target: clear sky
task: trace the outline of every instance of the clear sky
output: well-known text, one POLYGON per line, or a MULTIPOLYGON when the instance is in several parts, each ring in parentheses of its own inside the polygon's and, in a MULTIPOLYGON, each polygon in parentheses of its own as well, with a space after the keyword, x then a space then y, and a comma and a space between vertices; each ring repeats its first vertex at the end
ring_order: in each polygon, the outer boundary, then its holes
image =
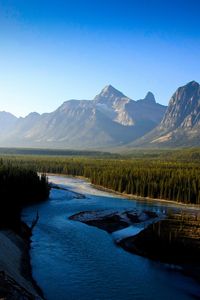
POLYGON ((92 99, 106 84, 111 84, 133 99, 141 99, 149 90, 154 93, 158 102, 166 104, 177 87, 193 80, 200 82, 200 0, 70 0, 0 0, 0 110, 9 111, 18 116, 23 116, 32 111, 36 111, 40 113, 52 111, 68 99, 92 99))

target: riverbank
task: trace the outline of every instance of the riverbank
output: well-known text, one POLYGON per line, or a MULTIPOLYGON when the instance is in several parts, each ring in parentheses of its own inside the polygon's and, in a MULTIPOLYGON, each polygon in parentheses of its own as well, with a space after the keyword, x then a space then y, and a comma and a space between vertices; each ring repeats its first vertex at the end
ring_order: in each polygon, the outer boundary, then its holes
POLYGON ((174 214, 167 215, 166 218, 155 223, 151 224, 137 235, 133 237, 130 237, 120 242, 121 247, 122 246, 131 252, 137 253, 141 255, 147 256, 153 259, 159 258, 157 259, 168 262, 168 260, 175 263, 175 262, 184 263, 182 262, 189 263, 195 261, 200 262, 200 215, 193 213, 172 213, 174 214))
POLYGON ((50 183, 50 185, 49 183, 50 187, 58 190, 62 190, 72 193, 74 195, 73 198, 78 199, 84 199, 86 198, 85 195, 81 194, 82 193, 73 192, 68 189, 63 187, 64 186, 60 186, 56 184, 50 183))
POLYGON ((29 252, 30 248, 30 243, 31 231, 27 225, 22 222, 21 227, 20 234, 18 234, 13 231, 8 229, 0 231, 0 292, 0 299, 10 299, 14 300, 16 299, 31 300, 36 299, 40 300, 44 299, 41 291, 32 277, 32 271, 30 261, 30 256, 29 252))
MULTIPOLYGON (((118 192, 114 190, 97 185, 91 183, 91 184, 94 188, 99 190, 102 191, 120 196, 127 199, 134 200, 149 201, 153 203, 153 202, 173 204, 189 209, 200 210, 200 205, 194 204, 186 204, 182 202, 178 202, 176 201, 163 199, 157 198, 144 197, 136 195, 123 193, 118 192)), ((81 179, 84 179, 90 182, 88 178, 81 177, 83 178, 81 179)), ((81 178, 80 177, 76 177, 79 178, 81 178)))
POLYGON ((116 244, 129 252, 145 257, 171 265, 173 264, 175 268, 183 273, 197 279, 200 283, 200 215, 196 212, 189 212, 171 213, 164 216, 159 216, 152 211, 146 210, 139 211, 135 210, 109 211, 103 210, 101 211, 86 211, 77 213, 69 217, 70 220, 78 221, 98 228, 106 231, 111 234, 114 233, 113 237, 116 244), (122 229, 129 228, 127 232, 122 229), (139 223, 141 226, 137 227, 139 223))
POLYGON ((152 203, 156 202, 162 204, 170 204, 188 209, 200 210, 200 205, 196 204, 186 204, 182 202, 173 201, 173 200, 162 199, 158 198, 144 197, 137 195, 131 194, 121 193, 112 189, 102 186, 94 184, 92 184, 89 178, 82 176, 76 176, 64 174, 56 173, 46 173, 47 177, 50 176, 54 176, 70 178, 75 178, 83 180, 91 184, 92 187, 100 191, 106 192, 110 194, 116 195, 126 199, 135 200, 148 201, 152 203))
POLYGON ((181 271, 186 274, 195 278, 200 282, 200 216, 194 213, 188 213, 186 214, 175 214, 169 215, 163 220, 157 221, 159 222, 150 225, 139 233, 134 236, 128 237, 116 243, 125 250, 132 253, 165 263, 177 265, 181 266, 181 271))

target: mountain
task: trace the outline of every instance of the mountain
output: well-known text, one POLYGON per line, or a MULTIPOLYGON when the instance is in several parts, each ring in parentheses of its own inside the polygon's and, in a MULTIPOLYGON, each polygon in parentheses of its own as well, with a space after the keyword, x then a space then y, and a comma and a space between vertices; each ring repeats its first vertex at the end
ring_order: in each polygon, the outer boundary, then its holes
POLYGON ((169 147, 192 146, 199 146, 200 144, 200 84, 194 81, 192 81, 184 86, 178 88, 171 98, 167 109, 162 120, 158 126, 148 134, 136 141, 131 144, 131 146, 148 147, 169 147))
POLYGON ((16 117, 10 113, 9 112, 1 111, 0 114, 0 129, 1 127, 0 133, 0 137, 3 136, 5 136, 9 131, 15 124, 17 120, 17 117, 16 117))
MULTIPOLYGON (((148 92, 145 98, 137 101, 132 100, 116 89, 112 86, 108 85, 92 100, 70 100, 66 101, 57 109, 50 113, 45 113, 40 115, 36 113, 32 113, 24 118, 18 118, 13 125, 7 131, 7 135, 2 134, 0 142, 0 146, 14 147, 12 146, 27 147, 68 148, 103 148, 124 145, 137 139, 153 129, 161 120, 167 107, 156 103, 153 93, 148 92)), ((1 123, 1 114, 0 116, 0 125, 1 123)))

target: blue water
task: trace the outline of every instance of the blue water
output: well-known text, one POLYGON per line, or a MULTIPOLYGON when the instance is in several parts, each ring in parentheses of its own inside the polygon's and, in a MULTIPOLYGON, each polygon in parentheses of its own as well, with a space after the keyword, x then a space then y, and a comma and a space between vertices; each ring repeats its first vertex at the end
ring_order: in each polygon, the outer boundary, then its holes
POLYGON ((68 217, 77 212, 90 210, 109 209, 123 210, 124 209, 150 209, 162 213, 168 210, 174 210, 174 205, 156 203, 152 202, 129 200, 94 189, 88 182, 78 179, 61 176, 50 176, 50 180, 75 192, 86 194, 86 199, 80 199, 74 198, 74 193, 61 190, 52 189, 50 196, 50 200, 39 205, 26 208, 23 213, 23 218, 29 225, 39 210, 39 220, 33 232, 32 240, 31 257, 34 277, 44 293, 46 299, 53 300, 67 299, 65 300, 136 300, 138 299, 167 300, 179 299, 182 300, 200 298, 200 286, 192 279, 181 274, 181 272, 173 266, 162 264, 127 252, 115 245, 113 236, 100 229, 75 221, 69 220, 68 217))

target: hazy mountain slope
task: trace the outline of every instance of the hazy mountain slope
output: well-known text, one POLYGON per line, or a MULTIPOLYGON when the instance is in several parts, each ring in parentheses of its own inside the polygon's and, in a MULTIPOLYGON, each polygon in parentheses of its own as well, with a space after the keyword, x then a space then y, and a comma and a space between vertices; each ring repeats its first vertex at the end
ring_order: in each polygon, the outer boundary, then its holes
POLYGON ((17 117, 16 117, 10 113, 9 112, 1 111, 0 114, 0 128, 1 128, 0 132, 0 136, 3 136, 7 134, 7 132, 11 130, 15 124, 17 120, 17 117))
POLYGON ((191 146, 200 146, 200 86, 197 82, 193 81, 177 89, 170 100, 169 105, 163 118, 160 124, 152 131, 143 137, 136 141, 131 144, 131 146, 148 147, 168 147, 191 146))
POLYGON ((127 97, 110 85, 104 88, 93 100, 70 100, 63 103, 58 109, 51 113, 47 113, 40 115, 36 113, 30 113, 27 117, 18 119, 14 128, 10 130, 8 134, 0 141, 0 146, 15 146, 38 147, 44 147, 85 148, 107 147, 121 145, 128 143, 142 136, 156 126, 162 118, 165 111, 166 107, 156 103, 153 94, 149 92, 143 100, 134 101, 127 97))
POLYGON ((159 123, 161 120, 166 110, 166 107, 157 103, 156 102, 154 95, 150 92, 148 92, 145 98, 137 101, 130 101, 130 102, 126 104, 126 109, 129 113, 130 117, 137 122, 137 121, 146 120, 152 121, 155 125, 159 123))

